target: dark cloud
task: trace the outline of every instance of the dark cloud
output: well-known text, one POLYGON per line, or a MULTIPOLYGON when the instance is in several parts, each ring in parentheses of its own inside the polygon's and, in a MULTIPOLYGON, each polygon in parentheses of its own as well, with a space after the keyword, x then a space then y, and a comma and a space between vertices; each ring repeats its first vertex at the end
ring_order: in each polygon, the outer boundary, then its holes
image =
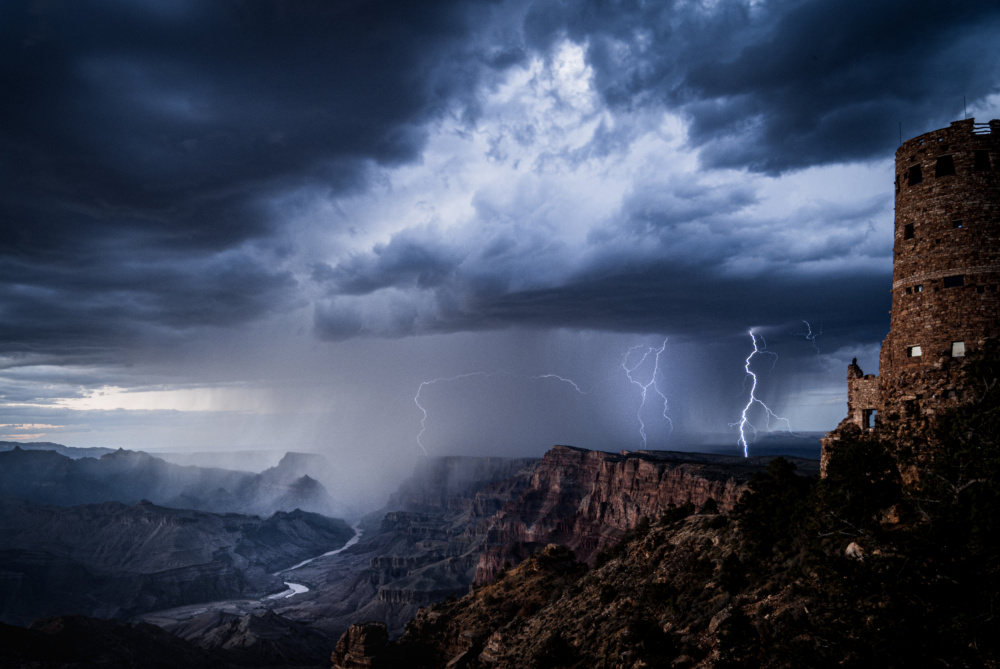
MULTIPOLYGON (((286 0, 236 1, 85 0, 53 4, 13 0, 0 4, 0 358, 8 402, 52 404, 96 386, 248 379, 243 356, 270 360, 264 349, 319 346, 293 333, 311 310, 320 339, 354 339, 334 365, 306 365, 290 384, 356 362, 362 380, 381 363, 384 384, 370 392, 372 420, 384 413, 385 388, 393 388, 409 406, 412 378, 401 391, 395 374, 408 363, 385 363, 372 338, 469 331, 468 351, 480 355, 488 331, 600 330, 618 343, 644 332, 677 336, 688 349, 717 347, 720 370, 740 376, 748 326, 778 326, 810 356, 816 354, 795 331, 803 318, 823 325, 824 353, 862 345, 869 354, 885 334, 891 277, 891 175, 886 175, 883 199, 859 199, 837 164, 873 175, 871 162, 890 161, 899 138, 939 127, 959 116, 961 97, 982 109, 1000 89, 1000 63, 993 54, 1000 30, 1000 7, 970 0, 952 3, 777 0, 773 2, 466 0, 286 0), (169 376, 186 347, 220 368, 193 365, 169 376), (397 188, 427 191, 425 197, 395 200, 397 188), (229 344, 261 334, 275 337, 244 348, 229 344), (490 171, 523 160, 529 170, 490 171), (290 324, 261 321, 295 312, 290 324), (816 179, 833 180, 821 198, 816 179), (585 63, 559 62, 582 51, 585 63)), ((412 359, 429 365, 456 353, 448 338, 426 337, 414 344, 412 359)), ((346 443, 357 443, 369 430, 361 425, 346 443)), ((511 346, 511 361, 525 355, 520 343, 511 346)), ((708 396, 722 371, 703 383, 708 396)))
POLYGON ((414 307, 419 298, 386 304, 390 316, 367 322, 353 308, 320 310, 317 326, 321 334, 334 339, 363 335, 402 336, 422 333, 493 329, 513 326, 544 329, 558 327, 640 333, 658 333, 695 341, 725 338, 753 326, 798 323, 803 319, 822 322, 828 347, 879 343, 887 331, 891 271, 845 271, 812 275, 772 270, 757 276, 744 278, 720 276, 718 272, 677 263, 653 265, 631 271, 578 277, 576 281, 560 287, 506 292, 467 291, 455 300, 455 287, 433 294, 432 314, 424 314, 414 307))
POLYGON ((808 166, 892 155, 898 142, 900 121, 907 137, 944 125, 961 115, 963 95, 971 102, 1000 92, 1000 65, 990 52, 1000 30, 1000 8, 992 4, 966 0, 945 5, 929 0, 802 2, 795 0, 761 3, 751 8, 740 2, 686 3, 580 2, 534 4, 526 24, 526 35, 535 48, 546 49, 563 35, 588 45, 588 61, 595 70, 596 83, 606 101, 617 109, 648 105, 676 107, 689 119, 689 141, 700 150, 704 165, 742 168, 773 173, 808 166))
MULTIPOLYGON (((334 193, 363 187, 370 164, 392 165, 418 158, 425 136, 423 126, 468 90, 475 71, 459 54, 468 49, 468 15, 457 3, 441 2, 428 6, 405 2, 302 2, 80 2, 63 5, 28 2, 6 2, 0 12, 0 172, 0 252, 4 257, 4 325, 0 338, 11 347, 32 347, 47 339, 67 338, 93 346, 112 345, 149 325, 176 328, 244 323, 291 301, 292 279, 252 253, 248 243, 272 239, 282 224, 267 202, 287 189, 317 184, 334 193)), ((509 63, 514 56, 495 53, 496 62, 509 63)))
POLYGON ((238 325, 252 321, 261 314, 296 306, 291 293, 296 284, 287 272, 276 272, 245 254, 234 252, 185 260, 173 259, 153 264, 145 263, 140 255, 134 262, 121 257, 117 263, 106 265, 101 257, 50 268, 31 263, 9 262, 0 273, 0 296, 5 316, 0 326, 0 335, 6 354, 47 353, 65 356, 65 362, 114 360, 114 350, 133 348, 146 342, 161 340, 163 331, 238 325))
POLYGON ((439 237, 433 243, 411 230, 396 235, 386 244, 376 244, 370 255, 356 255, 339 263, 336 268, 322 263, 314 269, 313 278, 330 286, 332 291, 345 295, 363 295, 388 286, 411 286, 424 289, 440 286, 454 273, 461 258, 457 252, 447 247, 439 237))
POLYGON ((505 228, 493 229, 491 207, 480 206, 473 234, 444 234, 431 227, 408 229, 366 254, 355 254, 336 267, 323 266, 313 277, 329 292, 316 311, 317 330, 322 337, 336 340, 361 336, 397 337, 431 333, 500 329, 516 326, 539 329, 562 328, 679 336, 692 341, 726 338, 749 327, 814 320, 826 323, 827 340, 838 345, 879 343, 887 330, 891 277, 891 174, 885 174, 886 193, 879 197, 853 200, 819 199, 789 211, 768 213, 760 190, 749 183, 714 183, 684 173, 676 179, 635 184, 608 220, 591 228, 582 249, 556 243, 560 235, 537 223, 529 206, 522 213, 524 220, 505 228))

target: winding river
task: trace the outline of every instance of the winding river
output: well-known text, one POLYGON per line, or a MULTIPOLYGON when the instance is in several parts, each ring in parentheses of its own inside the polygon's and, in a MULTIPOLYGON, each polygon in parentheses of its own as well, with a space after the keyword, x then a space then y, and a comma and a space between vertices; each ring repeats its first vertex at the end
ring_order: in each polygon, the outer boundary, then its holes
MULTIPOLYGON (((345 545, 338 549, 327 552, 319 556, 310 558, 288 568, 274 572, 275 576, 300 568, 319 558, 335 555, 351 547, 359 541, 362 533, 361 529, 356 525, 351 528, 354 530, 354 535, 345 545)), ((282 599, 286 599, 309 591, 308 587, 302 584, 285 581, 284 583, 288 589, 264 598, 267 600, 282 599)))

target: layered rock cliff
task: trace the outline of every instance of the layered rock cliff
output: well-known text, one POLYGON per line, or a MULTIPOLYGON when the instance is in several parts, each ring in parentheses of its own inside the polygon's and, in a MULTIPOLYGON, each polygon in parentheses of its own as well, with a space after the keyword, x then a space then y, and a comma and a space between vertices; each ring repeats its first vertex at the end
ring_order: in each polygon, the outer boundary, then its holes
MULTIPOLYGON (((643 517, 655 518, 672 507, 688 503, 700 508, 711 498, 724 512, 736 503, 753 474, 765 468, 769 458, 760 457, 748 458, 660 451, 640 451, 615 454, 556 445, 545 456, 535 469, 529 482, 516 498, 507 503, 479 530, 485 534, 485 545, 476 571, 475 582, 489 582, 505 563, 516 564, 550 542, 570 547, 581 560, 590 561, 601 548, 617 541, 643 517)), ((816 466, 806 461, 801 463, 806 471, 816 466)))
POLYGON ((774 460, 727 515, 715 513, 711 504, 695 515, 691 506, 678 507, 650 522, 640 522, 616 544, 601 552, 589 571, 564 547, 552 545, 459 600, 442 602, 421 611, 398 640, 390 641, 373 626, 344 635, 333 653, 333 666, 492 669, 532 667, 666 667, 695 669, 833 667, 1000 667, 1000 621, 994 614, 1000 581, 997 559, 1000 459, 996 401, 984 413, 963 413, 950 442, 956 453, 933 464, 933 482, 914 488, 901 480, 888 447, 871 439, 855 441, 833 454, 824 480, 799 476, 787 460, 774 460), (982 478, 958 484, 972 466, 982 478), (969 440, 985 455, 974 461, 969 440))

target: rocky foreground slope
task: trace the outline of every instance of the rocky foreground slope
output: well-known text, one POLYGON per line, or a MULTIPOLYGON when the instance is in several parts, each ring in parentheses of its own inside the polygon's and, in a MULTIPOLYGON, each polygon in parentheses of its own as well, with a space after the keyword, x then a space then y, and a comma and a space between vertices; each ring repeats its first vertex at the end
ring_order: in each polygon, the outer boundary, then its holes
POLYGON ((661 667, 720 668, 881 667, 1000 667, 1000 616, 996 615, 1000 582, 1000 363, 994 360, 979 400, 949 410, 930 439, 921 436, 884 442, 871 434, 842 439, 823 480, 798 476, 788 460, 774 459, 727 514, 709 501, 697 512, 693 503, 676 507, 627 531, 619 542, 597 553, 590 569, 565 547, 554 544, 462 598, 422 609, 400 638, 392 642, 379 623, 359 623, 342 636, 332 656, 334 669, 461 667, 465 669, 661 667), (920 476, 910 480, 900 476, 900 457, 910 457, 920 476))

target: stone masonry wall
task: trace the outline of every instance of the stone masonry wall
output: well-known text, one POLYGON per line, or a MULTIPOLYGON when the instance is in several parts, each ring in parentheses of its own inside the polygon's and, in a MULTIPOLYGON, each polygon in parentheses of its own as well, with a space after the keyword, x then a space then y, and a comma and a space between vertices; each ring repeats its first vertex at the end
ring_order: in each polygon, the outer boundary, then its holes
POLYGON ((972 118, 906 141, 896 153, 896 208, 891 321, 890 332, 883 344, 880 357, 880 386, 883 415, 890 420, 932 416, 950 402, 962 399, 958 373, 964 353, 982 345, 986 339, 1000 336, 1000 174, 1000 120, 976 127, 972 118))
POLYGON ((887 432, 920 427, 945 408, 962 400, 961 370, 965 354, 1000 336, 1000 119, 982 125, 968 118, 902 143, 896 154, 894 253, 890 330, 881 347, 879 376, 864 375, 854 361, 848 371, 848 417, 822 441, 821 471, 825 473, 830 452, 844 433, 867 429, 867 411, 877 410, 876 430, 887 432))
POLYGON ((848 386, 849 406, 849 416, 862 430, 871 426, 864 414, 868 411, 878 410, 880 403, 879 380, 877 376, 868 374, 858 378, 851 379, 848 386))

